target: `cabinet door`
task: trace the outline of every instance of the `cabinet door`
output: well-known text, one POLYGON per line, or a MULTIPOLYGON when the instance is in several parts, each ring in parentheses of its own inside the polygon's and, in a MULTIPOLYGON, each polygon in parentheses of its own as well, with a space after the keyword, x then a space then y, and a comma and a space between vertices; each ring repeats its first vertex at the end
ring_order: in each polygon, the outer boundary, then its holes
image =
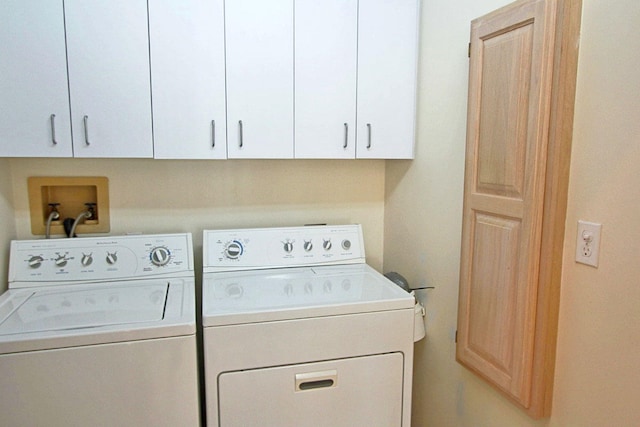
POLYGON ((296 0, 295 5, 295 158, 355 158, 355 138, 357 34, 357 0, 331 0, 319 2, 315 0, 296 0))
POLYGON ((227 85, 228 158, 293 158, 293 152, 293 19, 293 0, 235 0, 225 5, 227 85))
POLYGON ((0 156, 39 157, 70 157, 72 153, 70 115, 69 110, 63 2, 52 0, 3 0, 0 4, 0 94, 0 156))
POLYGON ((65 8, 68 51, 69 80, 74 148, 74 157, 153 157, 152 137, 147 2, 143 0, 65 0, 65 8))
POLYGON ((224 0, 187 0, 178 2, 170 0, 149 0, 149 15, 153 106, 154 158, 226 159, 226 125, 224 39, 224 0))
POLYGON ((548 137, 548 126, 553 58, 554 28, 549 25, 555 14, 554 2, 532 0, 513 4, 472 22, 464 205, 459 304, 457 360, 489 381, 525 409, 531 405, 537 314, 548 311, 538 300, 539 292, 538 283, 548 137))
POLYGON ((360 158, 412 158, 414 153, 415 113, 419 0, 391 0, 387 1, 361 0, 359 4, 358 47, 357 141, 356 156, 360 158))

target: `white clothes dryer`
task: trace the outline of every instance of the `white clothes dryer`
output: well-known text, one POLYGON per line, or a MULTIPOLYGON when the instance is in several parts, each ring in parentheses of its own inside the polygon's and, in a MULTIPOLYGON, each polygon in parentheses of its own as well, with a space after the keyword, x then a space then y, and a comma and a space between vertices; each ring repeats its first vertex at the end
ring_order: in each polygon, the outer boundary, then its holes
POLYGON ((0 297, 0 382, 3 392, 0 402, 0 417, 5 426, 199 426, 200 416, 195 327, 195 299, 192 238, 190 234, 166 234, 110 237, 11 241, 8 291, 0 297))
POLYGON ((410 426, 413 350, 414 298, 365 263, 364 244, 361 227, 357 225, 203 231, 203 329, 207 426, 223 427, 244 426, 383 427, 410 426))

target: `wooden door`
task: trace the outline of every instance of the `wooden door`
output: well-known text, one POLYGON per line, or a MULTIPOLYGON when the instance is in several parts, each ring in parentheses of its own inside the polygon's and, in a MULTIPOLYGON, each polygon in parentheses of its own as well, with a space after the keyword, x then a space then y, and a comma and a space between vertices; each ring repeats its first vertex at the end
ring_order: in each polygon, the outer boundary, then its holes
POLYGON ((72 157, 70 113, 69 108, 63 2, 48 0, 29 1, 17 0, 3 0, 0 5, 0 156, 25 157, 72 157))
POLYGON ((538 296, 538 285, 543 218, 555 31, 556 4, 554 0, 524 0, 472 21, 471 39, 466 161, 457 351, 457 360, 483 377, 524 408, 530 408, 533 373, 538 296))
POLYGON ((87 2, 83 0, 66 0, 65 7, 69 76, 74 152, 74 157, 153 157, 147 1, 142 0, 104 0, 87 2))
POLYGON ((227 156, 224 39, 224 2, 220 0, 209 1, 191 0, 178 2, 171 0, 150 0, 149 5, 149 23, 153 105, 154 157, 166 159, 223 159, 227 156))
POLYGON ((295 158, 355 158, 356 110, 357 13, 358 2, 354 0, 335 0, 318 2, 317 0, 296 0, 295 5, 295 158))
POLYGON ((260 0, 236 0, 225 3, 227 86, 228 158, 293 158, 293 143, 294 123, 293 119, 294 57, 294 13, 293 0, 264 1, 260 0))

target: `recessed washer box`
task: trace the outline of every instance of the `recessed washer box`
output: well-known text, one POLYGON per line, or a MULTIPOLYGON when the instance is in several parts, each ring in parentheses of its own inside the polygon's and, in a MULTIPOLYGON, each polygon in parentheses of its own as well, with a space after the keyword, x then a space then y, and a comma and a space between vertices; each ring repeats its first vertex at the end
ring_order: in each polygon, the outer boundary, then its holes
POLYGON ((64 235, 63 221, 66 217, 75 219, 83 212, 87 210, 87 203, 94 204, 93 208, 95 213, 93 219, 81 220, 76 229, 77 234, 106 233, 110 231, 108 183, 108 177, 28 177, 28 184, 31 224, 31 231, 33 235, 45 235, 47 220, 51 211, 51 204, 59 204, 56 206, 61 216, 56 220, 51 222, 50 235, 64 235))

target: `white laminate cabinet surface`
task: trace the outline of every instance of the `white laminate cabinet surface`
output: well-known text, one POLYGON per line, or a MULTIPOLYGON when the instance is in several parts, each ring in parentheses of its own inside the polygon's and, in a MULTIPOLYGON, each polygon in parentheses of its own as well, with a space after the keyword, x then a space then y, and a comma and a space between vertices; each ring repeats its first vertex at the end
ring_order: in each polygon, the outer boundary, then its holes
POLYGON ((295 158, 355 158, 356 108, 357 15, 358 0, 329 0, 321 2, 310 0, 295 0, 295 158))
POLYGON ((75 157, 153 157, 147 8, 146 0, 97 0, 89 2, 81 0, 65 0, 65 6, 70 96, 75 157))
POLYGON ((360 0, 359 5, 358 42, 358 87, 357 102, 358 122, 356 158, 414 158, 414 143, 415 121, 419 0, 392 0, 386 1, 360 0))
POLYGON ((223 159, 227 157, 226 134, 225 66, 224 49, 224 2, 220 0, 207 1, 199 0, 188 0, 177 2, 169 0, 149 0, 149 13, 152 87, 153 101, 154 158, 209 159, 223 159))
POLYGON ((294 26, 293 0, 275 0, 266 2, 262 0, 235 0, 225 4, 227 88, 228 158, 293 158, 293 76, 294 70, 293 47, 294 26))
POLYGON ((3 0, 0 5, 0 156, 11 157, 72 157, 72 149, 68 92, 63 2, 47 0, 22 1, 18 0, 3 0))

